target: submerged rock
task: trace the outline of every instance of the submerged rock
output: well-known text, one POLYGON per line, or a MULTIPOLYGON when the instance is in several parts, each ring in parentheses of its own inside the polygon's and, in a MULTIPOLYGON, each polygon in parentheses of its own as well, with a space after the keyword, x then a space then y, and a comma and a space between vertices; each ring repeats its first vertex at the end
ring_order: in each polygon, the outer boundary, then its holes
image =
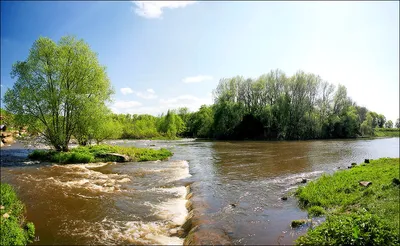
POLYGON ((185 245, 232 245, 231 241, 227 235, 222 229, 218 228, 208 225, 201 225, 193 228, 185 239, 184 244, 185 245))
POLYGON ((302 219, 300 220, 294 220, 291 222, 291 226, 292 228, 296 228, 309 222, 309 220, 302 219))
POLYGON ((281 200, 286 201, 288 199, 285 195, 284 197, 281 197, 281 200))

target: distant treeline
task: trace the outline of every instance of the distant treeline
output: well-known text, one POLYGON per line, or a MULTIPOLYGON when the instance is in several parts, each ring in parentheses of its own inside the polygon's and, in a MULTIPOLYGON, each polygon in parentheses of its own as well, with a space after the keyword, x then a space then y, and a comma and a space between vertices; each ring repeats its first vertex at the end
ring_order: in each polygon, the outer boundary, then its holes
MULTIPOLYGON (((214 104, 209 106, 203 104, 197 112, 189 112, 188 108, 181 108, 168 111, 165 115, 155 116, 149 115, 115 114, 109 113, 105 125, 101 129, 101 137, 93 138, 100 141, 104 139, 114 138, 133 139, 161 139, 174 139, 178 137, 189 137, 219 139, 246 139, 287 140, 345 138, 354 138, 360 136, 374 136, 374 128, 393 128, 393 121, 387 121, 384 115, 369 111, 367 108, 359 106, 348 96, 346 87, 341 84, 337 87, 323 80, 319 76, 300 71, 289 77, 279 70, 274 70, 255 79, 245 78, 240 76, 221 79, 213 93, 214 99, 214 104)), ((395 128, 400 128, 399 118, 395 124, 395 128)), ((98 135, 99 130, 93 135, 98 135)), ((79 141, 80 136, 76 136, 79 141)))
MULTIPOLYGON (((218 86, 214 91, 214 104, 210 106, 203 105, 197 112, 189 112, 187 108, 182 108, 175 110, 169 110, 166 115, 156 117, 148 115, 114 115, 113 117, 122 127, 122 138, 192 137, 223 139, 285 139, 289 140, 306 139, 353 138, 359 136, 374 136, 374 128, 393 127, 392 121, 386 122, 385 116, 368 110, 367 108, 358 106, 347 94, 347 88, 341 84, 337 87, 323 80, 317 75, 300 72, 288 78, 281 70, 276 70, 255 79, 240 77, 221 79, 218 86)), ((398 119, 395 127, 400 127, 398 119)))

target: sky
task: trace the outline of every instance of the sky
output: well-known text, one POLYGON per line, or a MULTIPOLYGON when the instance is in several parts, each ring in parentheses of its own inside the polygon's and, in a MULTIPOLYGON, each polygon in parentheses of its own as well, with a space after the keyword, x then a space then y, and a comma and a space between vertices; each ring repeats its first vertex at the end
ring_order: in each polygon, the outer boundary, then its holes
POLYGON ((107 67, 107 73, 115 91, 110 107, 115 113, 148 114, 157 115, 170 109, 186 106, 194 112, 203 104, 212 104, 212 93, 220 79, 240 75, 254 78, 278 68, 290 76, 300 70, 319 75, 325 80, 336 85, 341 84, 346 86, 350 97, 360 105, 383 115, 394 122, 399 116, 399 1, 385 2, 274 2, 270 1, 246 2, 228 2, 162 1, 81 2, 41 1, 7 2, 1 1, 1 92, 2 98, 7 88, 12 88, 14 81, 10 75, 12 63, 26 59, 33 42, 42 35, 57 41, 64 35, 74 35, 85 40, 98 55, 100 63, 107 67))

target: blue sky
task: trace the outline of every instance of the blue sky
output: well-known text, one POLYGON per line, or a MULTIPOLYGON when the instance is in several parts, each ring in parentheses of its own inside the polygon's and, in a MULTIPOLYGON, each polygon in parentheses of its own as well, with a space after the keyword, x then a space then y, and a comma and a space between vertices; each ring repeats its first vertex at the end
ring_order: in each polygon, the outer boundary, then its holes
POLYGON ((358 104, 385 115, 389 119, 394 120, 399 117, 399 2, 207 2, 128 2, 5 2, 1 1, 1 95, 14 84, 9 74, 14 61, 26 59, 30 47, 39 36, 47 36, 57 41, 63 35, 71 34, 84 39, 99 56, 100 62, 107 67, 107 72, 115 89, 114 102, 110 105, 113 111, 119 113, 148 113, 156 115, 170 108, 186 106, 195 111, 202 104, 212 104, 211 92, 217 85, 220 78, 241 75, 248 77, 256 77, 278 67, 290 75, 300 70, 317 74, 331 83, 346 85, 349 94, 358 104))

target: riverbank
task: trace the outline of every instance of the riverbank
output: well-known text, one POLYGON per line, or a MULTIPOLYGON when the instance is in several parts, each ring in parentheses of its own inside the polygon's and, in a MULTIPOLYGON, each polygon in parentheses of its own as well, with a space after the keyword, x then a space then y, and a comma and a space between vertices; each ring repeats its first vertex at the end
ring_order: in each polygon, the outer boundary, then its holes
POLYGON ((15 192, 11 186, 7 184, 0 183, 1 198, 0 213, 0 223, 1 227, 0 234, 1 242, 0 240, 1 245, 25 245, 30 242, 31 242, 35 235, 35 228, 33 223, 25 221, 24 213, 25 207, 23 203, 19 200, 15 192))
POLYGON ((94 145, 92 146, 80 146, 72 149, 68 152, 59 152, 52 150, 34 150, 28 157, 33 160, 46 161, 64 164, 84 163, 103 162, 116 162, 139 161, 137 162, 146 161, 166 160, 173 155, 171 151, 163 148, 157 150, 157 149, 142 148, 105 145, 94 145))
POLYGON ((374 136, 377 137, 400 137, 400 129, 398 128, 375 128, 374 131, 374 136))
POLYGON ((382 158, 359 165, 355 165, 349 170, 338 171, 332 175, 324 175, 317 180, 310 183, 303 187, 298 188, 295 195, 299 200, 300 207, 308 210, 309 217, 325 215, 327 220, 315 228, 308 231, 306 235, 299 237, 296 242, 298 245, 337 244, 351 245, 360 244, 397 245, 399 242, 399 216, 400 212, 399 203, 400 202, 399 193, 400 183, 399 178, 400 158, 382 158))

